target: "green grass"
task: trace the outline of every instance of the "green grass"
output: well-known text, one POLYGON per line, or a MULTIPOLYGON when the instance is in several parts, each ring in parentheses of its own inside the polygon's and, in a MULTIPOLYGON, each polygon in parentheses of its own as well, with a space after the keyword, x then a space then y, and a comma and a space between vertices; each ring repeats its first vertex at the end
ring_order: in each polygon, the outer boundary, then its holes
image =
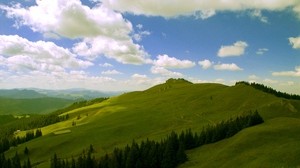
POLYGON ((300 153, 300 120, 295 118, 283 118, 279 117, 279 118, 268 120, 264 124, 246 129, 242 131, 233 137, 213 144, 205 145, 194 150, 188 151, 188 155, 189 161, 182 165, 181 168, 206 167, 299 167, 300 163, 299 157, 300 153))
MULTIPOLYGON (((230 87, 218 84, 193 84, 183 81, 178 82, 170 81, 165 84, 159 85, 144 91, 127 93, 116 97, 111 98, 101 103, 77 109, 67 112, 71 116, 69 120, 42 128, 44 136, 33 140, 10 150, 6 154, 10 156, 14 155, 16 151, 22 154, 26 145, 30 152, 30 157, 33 163, 42 162, 38 167, 49 167, 49 158, 55 153, 64 158, 76 157, 84 149, 88 148, 92 143, 96 151, 96 158, 106 153, 110 153, 116 146, 123 147, 134 139, 138 141, 146 139, 160 140, 172 131, 180 131, 190 128, 194 131, 201 131, 202 127, 206 125, 222 121, 249 111, 258 110, 266 121, 264 125, 248 129, 230 139, 224 141, 238 144, 239 140, 233 141, 229 141, 241 135, 248 136, 254 136, 251 131, 276 128, 276 123, 276 119, 281 118, 294 118, 298 122, 300 101, 287 100, 270 95, 257 90, 245 85, 241 85, 230 87), (70 130, 70 132, 65 134, 55 135, 52 133, 63 130, 70 130), (76 122, 76 126, 72 126, 72 122, 76 122)), ((196 149, 195 154, 191 151, 189 155, 190 160, 187 164, 200 159, 196 149)), ((270 135, 270 138, 276 138, 276 132, 281 130, 275 129, 274 134, 270 135)), ((295 126, 291 123, 291 130, 295 126)), ((295 132, 300 131, 299 129, 294 129, 295 132)), ((233 155, 228 152, 228 156, 233 155)))

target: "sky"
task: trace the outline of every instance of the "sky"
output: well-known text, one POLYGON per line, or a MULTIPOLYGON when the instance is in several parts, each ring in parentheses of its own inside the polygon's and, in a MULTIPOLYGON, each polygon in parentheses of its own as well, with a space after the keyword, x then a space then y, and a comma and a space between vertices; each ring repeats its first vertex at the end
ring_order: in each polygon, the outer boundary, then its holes
POLYGON ((106 91, 124 91, 143 90, 160 83, 170 78, 183 78, 195 83, 222 83, 228 85, 233 85, 238 81, 245 81, 261 83, 281 91, 300 95, 300 0, 294 0, 191 0, 102 0, 14 0, 1 0, 0 7, 0 89, 21 88, 62 89, 79 88, 106 91))

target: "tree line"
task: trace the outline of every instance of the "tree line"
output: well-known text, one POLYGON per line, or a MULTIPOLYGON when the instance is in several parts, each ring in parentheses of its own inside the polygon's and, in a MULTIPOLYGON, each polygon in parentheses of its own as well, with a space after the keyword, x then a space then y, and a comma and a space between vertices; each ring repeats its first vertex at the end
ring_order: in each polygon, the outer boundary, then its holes
POLYGON ((52 157, 50 167, 53 168, 126 168, 174 168, 188 160, 185 150, 192 149, 207 144, 216 142, 232 136, 245 128, 256 125, 264 122, 262 118, 257 111, 242 116, 239 116, 234 119, 232 118, 226 121, 223 121, 214 125, 209 125, 203 128, 203 130, 199 133, 194 133, 189 129, 178 134, 174 131, 166 138, 158 142, 148 139, 139 143, 133 141, 131 145, 127 145, 124 149, 115 148, 111 154, 107 154, 99 159, 95 159, 92 154, 94 150, 89 150, 88 152, 84 152, 75 160, 73 157, 71 160, 59 158, 56 154, 52 157))
POLYGON ((35 132, 33 131, 27 131, 25 136, 23 137, 18 137, 20 136, 8 138, 6 137, 2 137, 2 140, 0 142, 0 153, 2 153, 6 151, 11 147, 13 146, 17 146, 17 145, 31 140, 35 138, 37 138, 41 136, 42 136, 42 131, 39 129, 38 128, 35 132))
POLYGON ((17 152, 14 157, 10 158, 6 158, 4 154, 2 152, 0 155, 0 168, 32 168, 32 166, 29 158, 22 163, 24 164, 22 164, 19 156, 17 152))
POLYGON ((251 83, 244 81, 238 81, 240 82, 236 82, 236 85, 240 84, 244 84, 252 87, 256 89, 264 92, 267 93, 274 95, 277 97, 279 97, 289 99, 300 100, 300 95, 284 93, 284 92, 277 91, 274 89, 270 87, 266 86, 262 84, 255 83, 251 83))

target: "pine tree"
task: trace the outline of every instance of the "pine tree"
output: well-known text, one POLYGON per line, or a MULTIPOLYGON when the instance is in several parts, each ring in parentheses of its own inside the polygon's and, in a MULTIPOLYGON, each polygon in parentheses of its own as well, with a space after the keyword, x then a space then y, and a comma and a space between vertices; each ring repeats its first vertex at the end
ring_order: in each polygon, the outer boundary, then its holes
POLYGON ((4 155, 4 153, 0 153, 0 168, 4 168, 6 163, 6 159, 4 155))
POLYGON ((60 163, 56 153, 55 153, 52 159, 51 160, 50 167, 53 168, 60 168, 60 163))
POLYGON ((29 149, 28 151, 27 145, 24 150, 24 154, 27 155, 29 154, 29 149))
POLYGON ((12 167, 15 168, 21 168, 21 164, 20 159, 18 153, 16 153, 12 160, 12 167))
POLYGON ((177 164, 180 164, 185 162, 186 160, 187 162, 187 156, 184 150, 186 150, 184 148, 184 144, 181 142, 180 141, 179 148, 176 155, 177 159, 177 164))
POLYGON ((24 163, 23 168, 31 168, 32 167, 31 164, 29 157, 26 162, 25 160, 24 163))

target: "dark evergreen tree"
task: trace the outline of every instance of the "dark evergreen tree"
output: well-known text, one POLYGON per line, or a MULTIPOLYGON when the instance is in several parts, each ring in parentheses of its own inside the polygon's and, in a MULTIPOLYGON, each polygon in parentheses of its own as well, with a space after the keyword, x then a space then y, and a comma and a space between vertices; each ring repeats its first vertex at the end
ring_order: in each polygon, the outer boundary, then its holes
POLYGON ((35 138, 42 136, 42 132, 41 129, 37 129, 35 134, 35 138))
POLYGON ((29 158, 28 157, 27 161, 24 161, 24 165, 21 167, 26 168, 32 168, 31 163, 29 158))
POLYGON ((24 150, 24 154, 27 155, 29 155, 29 151, 27 147, 27 145, 24 150))
POLYGON ((184 148, 185 145, 181 142, 180 141, 179 148, 176 155, 177 159, 177 164, 180 164, 185 162, 186 160, 187 162, 187 156, 185 152, 185 146, 184 148))
POLYGON ((50 167, 53 168, 60 168, 60 162, 58 158, 56 152, 52 158, 51 157, 50 167))
POLYGON ((15 153, 15 155, 12 159, 12 167, 15 168, 21 168, 21 164, 20 159, 18 153, 15 153))

